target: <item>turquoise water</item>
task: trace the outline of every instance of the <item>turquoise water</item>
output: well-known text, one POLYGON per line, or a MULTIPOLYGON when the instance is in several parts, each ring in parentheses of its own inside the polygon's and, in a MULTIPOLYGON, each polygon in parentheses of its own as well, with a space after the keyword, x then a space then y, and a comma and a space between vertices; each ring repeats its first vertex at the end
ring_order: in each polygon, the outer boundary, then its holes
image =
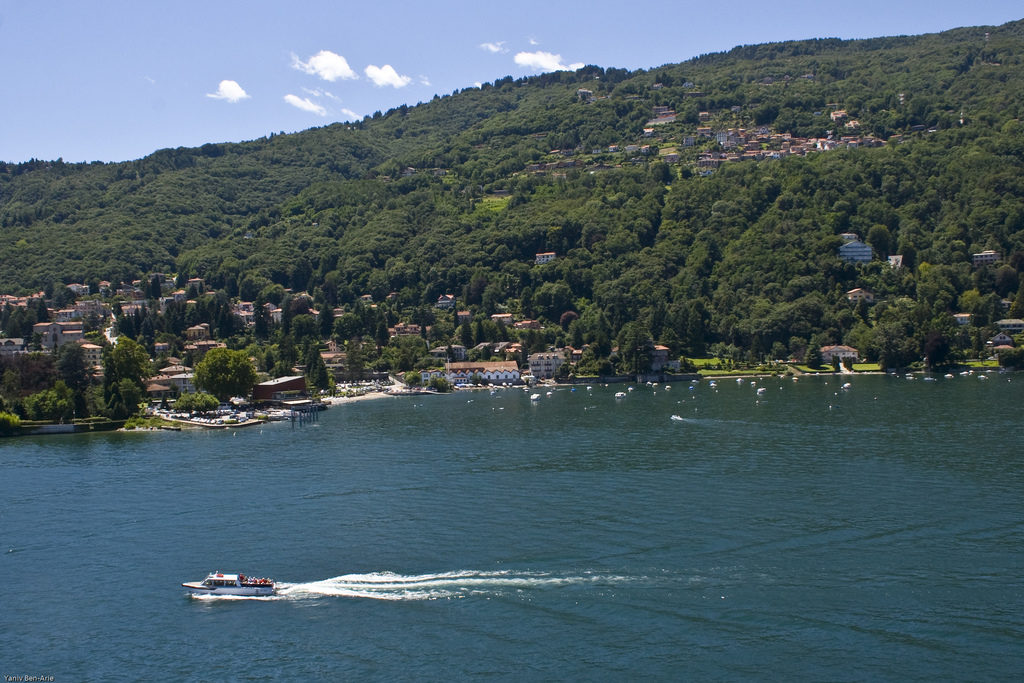
POLYGON ((1024 670, 1024 472, 1020 432, 1024 375, 996 375, 927 381, 878 376, 843 378, 787 380, 642 387, 617 400, 618 386, 557 390, 533 403, 522 390, 366 401, 332 408, 314 425, 294 429, 284 423, 234 431, 67 436, 0 441, 0 606, 0 675, 55 675, 56 680, 296 678, 413 679, 656 679, 1009 680, 1024 670), (275 577, 283 589, 271 599, 198 599, 186 597, 179 584, 218 569, 275 577))

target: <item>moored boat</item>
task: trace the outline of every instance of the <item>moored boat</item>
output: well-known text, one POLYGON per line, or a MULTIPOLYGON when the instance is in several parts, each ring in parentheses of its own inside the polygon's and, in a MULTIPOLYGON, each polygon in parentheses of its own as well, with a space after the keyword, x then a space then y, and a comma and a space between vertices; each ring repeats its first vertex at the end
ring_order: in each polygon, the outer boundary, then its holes
POLYGON ((265 596, 273 595, 275 590, 275 584, 272 579, 247 576, 243 574, 228 574, 218 572, 209 574, 202 582, 187 582, 180 584, 195 595, 265 596))

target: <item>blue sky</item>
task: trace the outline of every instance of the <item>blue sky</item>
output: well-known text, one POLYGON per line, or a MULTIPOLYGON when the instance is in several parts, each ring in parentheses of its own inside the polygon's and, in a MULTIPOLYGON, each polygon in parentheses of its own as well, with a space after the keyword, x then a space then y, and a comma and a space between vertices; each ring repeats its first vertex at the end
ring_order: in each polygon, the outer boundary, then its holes
POLYGON ((250 139, 353 119, 510 75, 516 77, 584 64, 634 69, 654 67, 747 44, 819 37, 855 38, 935 32, 960 26, 996 25, 1024 17, 1020 0, 911 2, 867 0, 851 3, 735 1, 721 3, 651 0, 641 3, 600 0, 573 2, 521 0, 513 2, 350 0, 245 0, 178 0, 172 3, 117 0, 0 0, 0 160, 118 161, 139 158, 161 148, 250 139))

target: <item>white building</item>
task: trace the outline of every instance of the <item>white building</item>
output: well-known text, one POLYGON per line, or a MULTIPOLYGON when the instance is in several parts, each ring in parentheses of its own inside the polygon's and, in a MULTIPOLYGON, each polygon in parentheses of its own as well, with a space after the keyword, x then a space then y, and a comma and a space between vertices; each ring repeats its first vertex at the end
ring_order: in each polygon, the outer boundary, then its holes
POLYGON ((848 359, 854 362, 859 359, 859 352, 855 348, 843 345, 829 345, 820 348, 823 362, 827 363, 831 363, 838 358, 841 362, 848 359))
POLYGON ((996 325, 1000 328, 1001 331, 1010 334, 1020 333, 1024 332, 1024 320, 1008 318, 1009 319, 1003 319, 996 321, 996 325))
POLYGON ((528 358, 531 373, 535 378, 540 379, 553 378, 557 373, 559 368, 565 361, 563 354, 559 352, 543 352, 531 354, 528 358))
MULTIPOLYGON (((521 382, 521 374, 517 364, 513 361, 497 361, 495 362, 455 362, 447 364, 444 376, 451 384, 459 384, 470 383, 477 375, 484 383, 497 384, 512 384, 521 382)), ((425 370, 420 374, 425 385, 431 378, 439 375, 437 371, 425 370)))
POLYGON ((976 267, 984 265, 995 264, 1000 258, 1000 254, 993 250, 986 250, 981 252, 972 254, 972 265, 976 267))

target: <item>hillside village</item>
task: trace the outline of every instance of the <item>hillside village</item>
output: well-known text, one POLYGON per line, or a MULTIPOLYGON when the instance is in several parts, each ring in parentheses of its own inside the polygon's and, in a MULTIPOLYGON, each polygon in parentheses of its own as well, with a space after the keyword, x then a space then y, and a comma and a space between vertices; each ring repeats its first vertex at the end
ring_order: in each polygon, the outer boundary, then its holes
MULTIPOLYGON (((198 391, 193 368, 209 351, 233 346, 253 350, 250 360, 261 375, 262 383, 253 387, 252 396, 270 403, 321 392, 334 393, 341 385, 356 381, 385 381, 390 373, 412 386, 512 385, 542 381, 570 381, 581 371, 583 381, 594 380, 592 368, 600 367, 604 382, 616 375, 670 380, 673 373, 694 372, 693 363, 650 338, 640 341, 641 353, 629 360, 612 348, 610 362, 595 366, 594 350, 587 345, 552 344, 554 338, 564 339, 562 326, 505 312, 484 316, 477 310, 461 308, 455 294, 441 294, 425 319, 423 310, 409 312, 406 319, 393 306, 395 293, 377 303, 369 293, 360 297, 354 309, 316 307, 310 294, 286 292, 281 302, 224 301, 223 292, 208 292, 204 280, 156 273, 131 283, 73 283, 49 296, 42 291, 26 296, 0 295, 3 329, 23 335, 0 338, 0 361, 9 373, 16 371, 18 359, 38 353, 56 357, 67 344, 80 347, 92 383, 103 382, 105 351, 124 333, 138 340, 149 355, 153 370, 145 379, 145 393, 150 401, 162 401, 198 391), (258 327, 264 336, 277 329, 316 354, 276 365, 252 344, 258 327), (369 316, 391 322, 372 339, 350 338, 352 318, 369 316), (381 361, 383 347, 402 348, 407 354, 396 365, 381 361), (211 302, 219 299, 227 305, 218 313, 211 302), (377 347, 370 354, 365 345, 377 347)), ((1015 350, 1024 332, 1024 320, 1009 317, 998 320, 985 345, 992 357, 1015 350)), ((861 362, 861 351, 841 344, 827 344, 805 358, 780 359, 789 362, 809 362, 813 354, 825 365, 861 362)), ((872 261, 872 251, 854 234, 846 234, 838 257, 856 265, 872 261)), ((873 305, 877 302, 872 291, 857 287, 845 294, 852 307, 873 305)), ((972 267, 987 267, 1000 262, 999 253, 987 251, 972 255, 972 267)), ((557 253, 536 253, 534 267, 543 267, 557 260, 557 253)), ((972 315, 955 314, 957 325, 972 326, 972 315)), ((889 267, 901 268, 900 256, 889 256, 889 267)), ((1014 302, 1003 300, 1004 311, 1014 302)))
MULTIPOLYGON (((774 131, 767 124, 750 128, 723 125, 726 120, 736 121, 744 119, 743 108, 737 105, 720 112, 700 111, 698 115, 700 123, 695 127, 684 122, 669 105, 653 105, 650 118, 638 136, 638 142, 610 145, 605 148, 562 150, 552 150, 551 155, 566 159, 528 165, 526 171, 537 173, 581 166, 586 170, 602 170, 611 154, 629 163, 642 163, 653 158, 669 164, 690 163, 702 174, 708 174, 725 163, 745 161, 760 161, 844 149, 882 146, 885 141, 860 133, 860 122, 835 104, 827 114, 835 130, 820 138, 804 138, 774 131)), ((596 97, 591 89, 579 88, 576 93, 581 102, 591 104, 605 98, 596 97)), ((695 90, 686 94, 696 99, 703 97, 703 92, 695 90)), ((904 136, 895 134, 890 140, 898 143, 904 136)), ((654 83, 651 90, 662 90, 662 84, 654 83)), ((817 111, 814 116, 824 116, 827 112, 817 111)), ((696 87, 691 82, 683 86, 696 87)))

